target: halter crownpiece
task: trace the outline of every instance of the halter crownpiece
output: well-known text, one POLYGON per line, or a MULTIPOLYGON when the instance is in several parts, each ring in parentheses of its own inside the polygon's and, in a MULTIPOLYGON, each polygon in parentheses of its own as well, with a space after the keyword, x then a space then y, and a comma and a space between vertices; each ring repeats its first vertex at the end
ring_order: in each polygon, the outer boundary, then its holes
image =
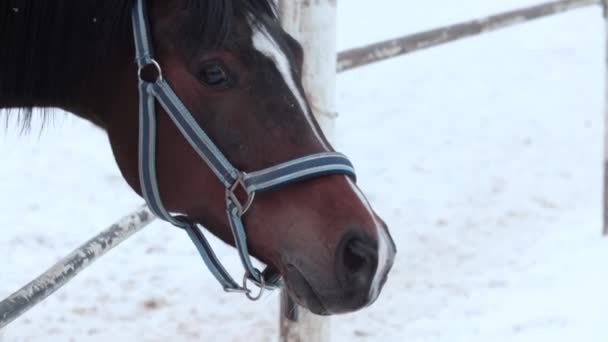
POLYGON ((253 266, 248 249, 246 232, 242 219, 254 200, 256 193, 273 190, 284 185, 330 174, 342 174, 355 178, 354 168, 349 160, 342 154, 335 152, 324 152, 301 157, 258 171, 246 173, 235 168, 212 141, 163 77, 160 64, 154 60, 147 14, 144 0, 136 0, 133 10, 132 18, 139 83, 139 172, 142 194, 153 213, 160 218, 186 231, 199 252, 205 264, 226 291, 244 293, 252 300, 258 299, 264 289, 273 289, 280 286, 281 282, 279 275, 267 275, 253 266), (186 216, 180 215, 172 215, 164 206, 160 196, 156 172, 156 105, 157 101, 170 117, 184 137, 213 172, 226 189, 226 212, 239 256, 245 270, 242 284, 237 283, 224 268, 196 223, 186 216), (149 67, 154 67, 158 73, 155 80, 149 81, 142 79, 142 71, 149 67), (247 284, 249 280, 261 289, 255 296, 247 284), (241 202, 236 194, 238 189, 247 195, 246 201, 241 202))

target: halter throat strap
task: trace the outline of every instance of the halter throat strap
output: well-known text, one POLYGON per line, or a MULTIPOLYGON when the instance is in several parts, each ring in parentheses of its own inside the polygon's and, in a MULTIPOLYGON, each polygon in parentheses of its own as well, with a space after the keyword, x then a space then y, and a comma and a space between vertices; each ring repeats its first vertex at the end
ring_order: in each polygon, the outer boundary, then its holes
POLYGON ((335 152, 324 152, 301 157, 261 170, 249 173, 243 172, 234 167, 200 126, 192 114, 176 94, 168 82, 163 77, 161 65, 154 59, 145 0, 136 0, 132 13, 132 19, 139 83, 139 173, 142 195, 155 215, 186 231, 199 252, 206 266, 227 292, 243 292, 251 299, 258 299, 263 289, 270 289, 280 286, 280 276, 268 276, 268 272, 262 272, 255 268, 249 255, 246 231, 241 218, 248 210, 258 192, 270 191, 291 183, 331 174, 343 174, 355 179, 355 171, 349 160, 342 154, 335 152), (198 225, 186 216, 171 214, 162 203, 156 172, 156 103, 162 107, 190 145, 213 172, 226 189, 226 211, 239 256, 246 273, 241 284, 236 282, 222 265, 198 225), (158 76, 152 81, 147 81, 142 78, 142 72, 147 68, 155 68, 158 76), (258 295, 253 295, 248 285, 249 280, 261 289, 258 295), (242 202, 236 194, 237 190, 242 190, 246 195, 246 200, 242 202))

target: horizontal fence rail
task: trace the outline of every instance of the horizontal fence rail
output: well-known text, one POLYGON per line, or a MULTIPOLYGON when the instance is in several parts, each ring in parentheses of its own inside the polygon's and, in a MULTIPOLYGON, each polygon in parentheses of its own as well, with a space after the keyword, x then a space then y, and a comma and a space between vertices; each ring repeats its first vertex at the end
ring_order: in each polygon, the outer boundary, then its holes
POLYGON ((7 325, 60 288, 93 262, 110 250, 114 248, 154 220, 156 218, 145 205, 119 221, 82 245, 38 277, 5 299, 0 302, 0 329, 7 325))
POLYGON ((399 38, 383 41, 366 46, 343 51, 338 54, 337 72, 341 72, 369 64, 453 41, 512 26, 521 23, 548 16, 588 6, 601 4, 601 0, 562 0, 538 5, 470 21, 418 33, 399 38))

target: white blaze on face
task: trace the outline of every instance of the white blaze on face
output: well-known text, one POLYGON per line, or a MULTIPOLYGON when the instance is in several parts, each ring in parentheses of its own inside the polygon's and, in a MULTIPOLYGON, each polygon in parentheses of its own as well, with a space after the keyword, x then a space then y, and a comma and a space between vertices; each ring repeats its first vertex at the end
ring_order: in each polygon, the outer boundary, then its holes
POLYGON ((393 244, 392 243, 385 228, 378 224, 376 224, 377 231, 378 235, 378 264, 377 268, 372 285, 370 289, 370 298, 374 299, 378 297, 381 287, 381 282, 387 270, 389 258, 391 259, 395 257, 390 255, 389 248, 394 248, 389 244, 393 244))
MULTIPOLYGON (((312 113, 309 110, 305 98, 296 83, 289 60, 284 52, 268 32, 265 28, 260 28, 255 25, 251 25, 253 33, 252 39, 254 48, 274 62, 275 66, 286 84, 299 104, 300 108, 316 137, 325 150, 330 150, 325 141, 322 137, 313 121, 312 113)), ((347 182, 368 212, 372 221, 375 222, 378 240, 378 266, 370 290, 370 299, 375 299, 379 293, 382 279, 390 257, 390 241, 386 232, 382 225, 378 222, 367 200, 351 179, 345 176, 347 182)))
POLYGON ((255 25, 252 25, 253 34, 252 39, 254 48, 273 61, 278 71, 281 75, 284 81, 297 101, 300 108, 316 137, 325 150, 329 151, 329 148, 314 124, 312 114, 309 110, 304 96, 297 85, 293 76, 292 67, 289 60, 284 52, 264 27, 259 28, 255 25))
POLYGON ((377 231, 378 247, 378 264, 370 289, 369 299, 374 300, 378 297, 380 292, 381 282, 387 270, 389 259, 393 258, 391 254, 391 248, 392 248, 390 239, 383 225, 378 222, 367 200, 358 187, 354 184, 350 178, 346 177, 348 183, 353 191, 359 198, 375 223, 376 233, 377 231))

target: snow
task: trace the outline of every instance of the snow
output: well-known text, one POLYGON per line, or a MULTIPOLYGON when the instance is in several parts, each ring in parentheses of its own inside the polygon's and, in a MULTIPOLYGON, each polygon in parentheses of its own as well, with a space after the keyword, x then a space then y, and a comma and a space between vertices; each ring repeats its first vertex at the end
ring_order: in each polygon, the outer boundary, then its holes
MULTIPOLYGON (((357 313, 332 318, 332 341, 607 341, 608 240, 601 238, 601 181, 603 130, 603 22, 598 7, 580 10, 402 57, 342 74, 338 79, 338 101, 337 146, 352 158, 359 172, 359 182, 378 212, 386 219, 400 252, 381 298, 370 308, 357 313)), ((272 293, 255 303, 222 292, 205 268, 184 233, 157 221, 85 271, 73 282, 0 332, 0 341, 190 341, 272 341, 277 337, 278 296, 272 293)), ((0 258, 5 261, 0 277, 0 298, 8 295, 75 247, 142 203, 124 183, 117 169, 104 133, 86 122, 59 113, 50 126, 21 137, 12 126, 0 134, 0 258)), ((342 49, 532 4, 539 1, 436 0, 424 2, 384 0, 371 8, 365 0, 339 1, 339 45, 342 49)), ((214 240, 219 255, 238 273, 238 260, 233 250, 214 240)))

